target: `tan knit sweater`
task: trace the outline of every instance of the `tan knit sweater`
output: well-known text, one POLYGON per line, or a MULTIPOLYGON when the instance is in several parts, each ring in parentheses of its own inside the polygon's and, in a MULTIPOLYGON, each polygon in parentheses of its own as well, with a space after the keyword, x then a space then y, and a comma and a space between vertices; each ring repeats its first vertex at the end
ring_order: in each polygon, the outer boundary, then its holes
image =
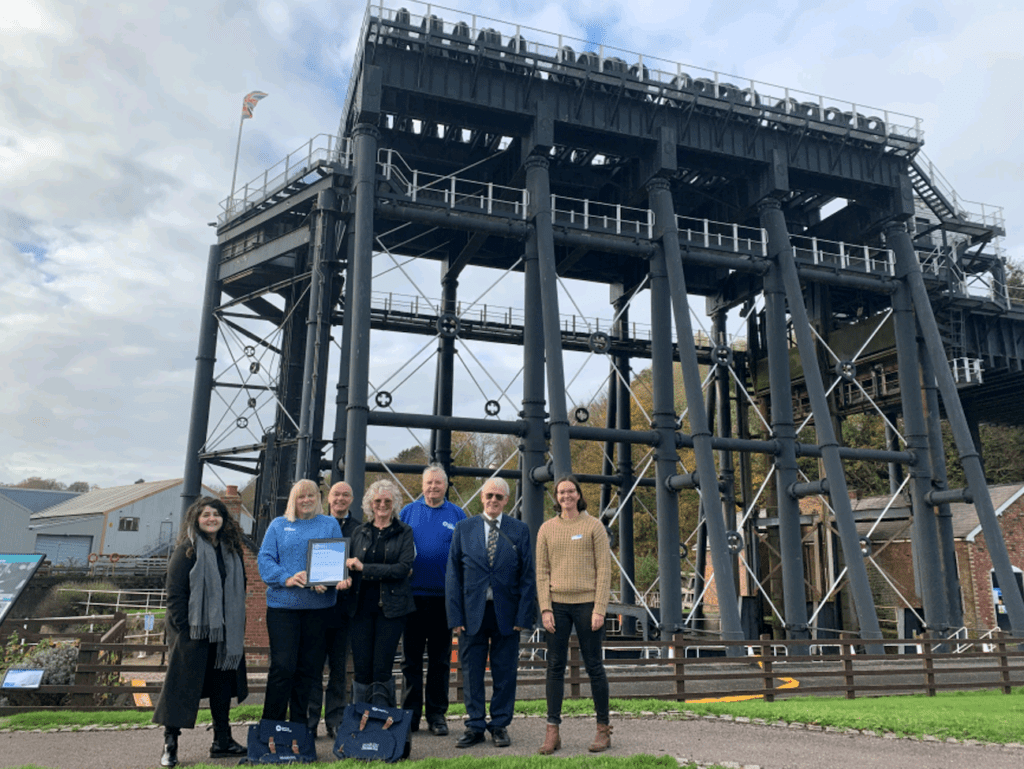
POLYGON ((605 614, 610 595, 611 561, 607 534, 603 525, 595 518, 582 512, 577 518, 568 521, 560 516, 548 520, 539 529, 536 548, 536 573, 539 605, 542 612, 552 609, 552 602, 575 604, 594 602, 594 614, 605 614))

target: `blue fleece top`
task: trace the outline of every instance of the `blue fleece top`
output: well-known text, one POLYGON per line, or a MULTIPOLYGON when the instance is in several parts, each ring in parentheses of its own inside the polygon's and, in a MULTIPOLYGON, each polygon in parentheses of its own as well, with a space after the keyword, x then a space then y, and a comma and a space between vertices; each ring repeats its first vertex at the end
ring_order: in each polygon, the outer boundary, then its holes
POLYGON ((467 517, 461 508, 446 499, 438 508, 428 507, 422 496, 403 508, 399 516, 401 521, 412 527, 416 552, 413 568, 412 587, 414 596, 445 596, 445 573, 455 525, 467 517))
POLYGON ((342 534, 337 520, 331 516, 317 515, 312 518, 289 521, 283 516, 274 519, 267 528, 258 556, 258 565, 261 578, 267 584, 266 597, 268 607, 290 609, 316 609, 332 607, 336 601, 336 590, 332 588, 321 594, 307 588, 285 587, 285 581, 298 572, 306 570, 309 539, 341 538, 342 534))

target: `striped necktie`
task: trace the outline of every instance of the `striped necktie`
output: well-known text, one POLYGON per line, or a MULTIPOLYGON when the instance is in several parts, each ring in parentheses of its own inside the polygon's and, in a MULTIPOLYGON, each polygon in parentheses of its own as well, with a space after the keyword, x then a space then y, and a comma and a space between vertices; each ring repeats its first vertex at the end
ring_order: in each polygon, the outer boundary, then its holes
POLYGON ((497 520, 487 519, 487 524, 490 526, 487 538, 487 551, 489 566, 493 566, 498 542, 498 524, 497 520))

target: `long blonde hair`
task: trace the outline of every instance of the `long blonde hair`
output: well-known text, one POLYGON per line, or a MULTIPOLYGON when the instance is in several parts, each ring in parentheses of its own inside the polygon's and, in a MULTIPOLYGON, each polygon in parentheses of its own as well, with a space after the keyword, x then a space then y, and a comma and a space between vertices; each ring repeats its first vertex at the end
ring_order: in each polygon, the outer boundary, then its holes
MULTIPOLYGON (((284 515, 287 520, 293 522, 296 520, 296 499, 309 488, 319 497, 320 491, 318 484, 314 481, 307 479, 303 479, 296 482, 291 488, 284 515)), ((322 500, 321 502, 321 513, 322 511, 322 500)))

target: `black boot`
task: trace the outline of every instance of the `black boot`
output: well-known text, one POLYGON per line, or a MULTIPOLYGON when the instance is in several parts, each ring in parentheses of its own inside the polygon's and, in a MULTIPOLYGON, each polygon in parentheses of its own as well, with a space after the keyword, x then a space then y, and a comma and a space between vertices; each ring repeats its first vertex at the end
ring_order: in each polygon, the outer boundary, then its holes
POLYGON ((381 682, 373 682, 370 686, 370 703, 377 706, 395 708, 396 703, 395 680, 393 676, 389 680, 381 682))
POLYGON ((161 767, 174 767, 178 765, 178 759, 177 755, 178 745, 178 734, 165 732, 164 739, 164 748, 160 763, 161 767))
POLYGON ((214 740, 210 750, 210 758, 236 758, 247 754, 247 748, 234 741, 232 737, 230 727, 219 727, 214 729, 214 740))

